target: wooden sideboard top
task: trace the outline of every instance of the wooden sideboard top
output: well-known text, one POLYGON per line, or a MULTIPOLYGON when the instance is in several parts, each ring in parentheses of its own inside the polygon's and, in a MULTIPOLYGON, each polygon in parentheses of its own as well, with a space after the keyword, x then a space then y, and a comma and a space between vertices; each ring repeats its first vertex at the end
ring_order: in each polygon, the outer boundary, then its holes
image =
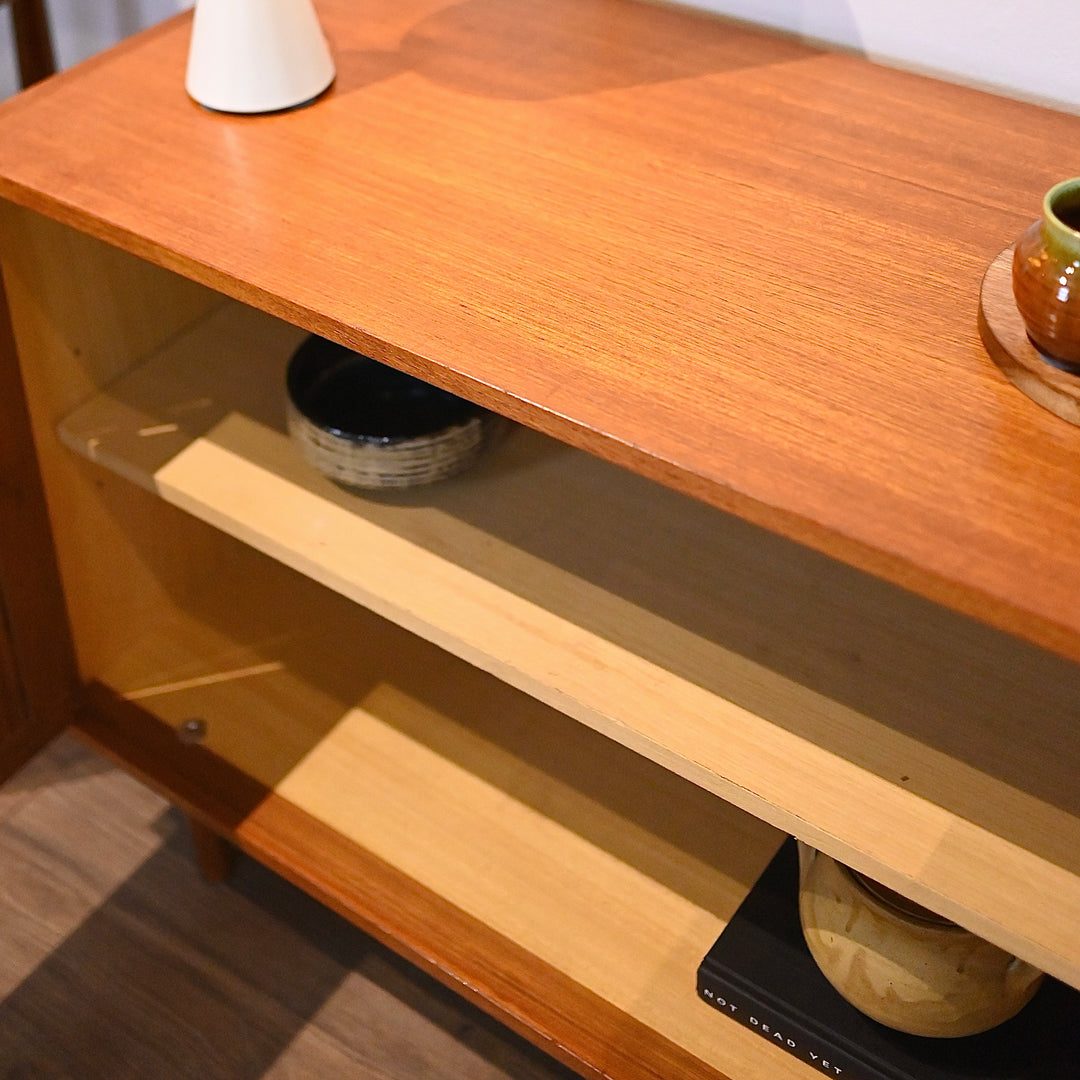
POLYGON ((347 343, 668 485, 1066 655, 1080 657, 1080 430, 1035 405, 1005 381, 980 344, 976 315, 984 268, 1038 215, 1043 191, 1080 168, 1080 118, 893 70, 701 14, 630 0, 319 0, 318 9, 339 69, 335 86, 311 107, 272 116, 234 117, 203 111, 183 91, 190 17, 183 15, 0 105, 0 194, 301 325, 347 343))

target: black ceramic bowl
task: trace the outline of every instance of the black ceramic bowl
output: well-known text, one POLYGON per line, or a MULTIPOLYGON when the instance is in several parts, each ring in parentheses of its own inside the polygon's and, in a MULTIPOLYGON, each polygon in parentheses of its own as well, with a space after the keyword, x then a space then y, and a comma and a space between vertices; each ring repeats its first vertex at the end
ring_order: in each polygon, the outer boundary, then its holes
POLYGON ((501 423, 501 418, 462 398, 321 337, 311 335, 294 353, 287 368, 288 428, 306 460, 329 478, 349 488, 369 489, 405 487, 434 482, 459 472, 474 462, 501 423))

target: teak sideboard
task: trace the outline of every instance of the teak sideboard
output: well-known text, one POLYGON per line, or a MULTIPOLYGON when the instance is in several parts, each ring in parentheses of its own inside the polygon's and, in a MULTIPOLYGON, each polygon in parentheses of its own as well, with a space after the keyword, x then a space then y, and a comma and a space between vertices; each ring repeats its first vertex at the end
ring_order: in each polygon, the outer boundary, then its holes
POLYGON ((2 763, 8 772, 66 724, 182 806, 204 835, 234 842, 589 1076, 807 1080, 815 1071, 697 1000, 695 967, 786 834, 792 833, 1080 987, 1080 431, 1018 393, 987 356, 976 324, 983 271, 1038 214, 1043 191, 1080 169, 1080 118, 906 73, 707 15, 630 0, 318 0, 339 73, 332 89, 308 108, 257 118, 207 113, 183 92, 189 16, 180 16, 0 105, 1 392, 2 763), (283 366, 307 332, 324 335, 504 413, 514 428, 470 473, 426 489, 361 497, 333 486, 302 463, 284 428, 283 366))

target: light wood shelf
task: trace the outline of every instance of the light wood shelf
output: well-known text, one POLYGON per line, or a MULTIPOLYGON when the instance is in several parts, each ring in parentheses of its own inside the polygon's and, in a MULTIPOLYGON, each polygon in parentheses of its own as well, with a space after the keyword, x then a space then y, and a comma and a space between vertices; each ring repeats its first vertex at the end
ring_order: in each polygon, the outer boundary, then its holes
POLYGON ((408 494, 357 496, 344 492, 304 464, 283 428, 285 364, 303 332, 246 306, 228 302, 66 418, 58 429, 65 444, 194 515, 757 816, 843 859, 1075 984, 1080 984, 1080 926, 1068 916, 1080 903, 1080 821, 1073 782, 1072 671, 1061 661, 1020 648, 1000 635, 765 534, 734 519, 527 430, 516 430, 470 475, 408 494), (1036 771, 1015 760, 1015 732, 1020 725, 1045 752, 1036 771), (1024 680, 998 658, 1025 662, 1024 680), (1001 867, 991 883, 982 868, 1001 867))

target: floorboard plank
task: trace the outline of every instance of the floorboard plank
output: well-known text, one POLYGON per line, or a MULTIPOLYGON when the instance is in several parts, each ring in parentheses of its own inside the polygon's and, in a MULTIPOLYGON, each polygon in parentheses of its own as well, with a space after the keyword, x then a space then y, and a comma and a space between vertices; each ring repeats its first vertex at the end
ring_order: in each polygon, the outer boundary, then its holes
POLYGON ((570 1073, 263 867, 243 857, 227 883, 209 883, 199 876, 184 819, 155 795, 65 735, 0 790, 0 1077, 4 1080, 71 1078, 82 1080, 309 1080, 460 1080, 568 1080, 570 1073))

